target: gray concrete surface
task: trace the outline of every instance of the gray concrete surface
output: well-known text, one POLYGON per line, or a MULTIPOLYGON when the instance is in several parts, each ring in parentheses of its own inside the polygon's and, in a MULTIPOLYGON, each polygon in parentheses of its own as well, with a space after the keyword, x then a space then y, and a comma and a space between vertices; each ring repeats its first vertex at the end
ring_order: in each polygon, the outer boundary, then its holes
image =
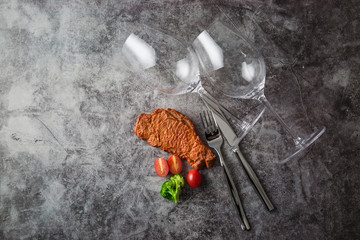
MULTIPOLYGON (((357 1, 167 1, 108 1, 1 1, 0 6, 0 239, 360 239, 360 178, 360 103, 359 79, 360 47, 360 6, 357 1), (174 108, 190 117, 203 138, 199 114, 205 107, 197 94, 170 96, 155 93, 143 87, 142 82, 120 66, 122 40, 126 37, 126 23, 148 23, 190 43, 215 18, 229 19, 261 50, 267 65, 267 78, 265 94, 278 112, 292 127, 301 126, 304 130, 323 125, 328 129, 304 157, 283 165, 276 164, 289 140, 274 117, 267 111, 239 146, 256 171, 276 208, 274 212, 268 212, 252 188, 238 161, 225 144, 224 149, 226 160, 230 165, 252 228, 249 232, 242 232, 222 178, 221 168, 218 161, 213 168, 200 170, 204 181, 199 189, 192 189, 186 183, 178 205, 164 199, 159 194, 162 183, 171 177, 159 178, 153 169, 156 158, 170 155, 150 146, 135 136, 133 129, 139 113, 150 113, 157 108, 174 108)), ((241 114, 243 100, 223 98, 219 101, 235 113, 241 114)), ((192 168, 184 161, 183 177, 192 168)))

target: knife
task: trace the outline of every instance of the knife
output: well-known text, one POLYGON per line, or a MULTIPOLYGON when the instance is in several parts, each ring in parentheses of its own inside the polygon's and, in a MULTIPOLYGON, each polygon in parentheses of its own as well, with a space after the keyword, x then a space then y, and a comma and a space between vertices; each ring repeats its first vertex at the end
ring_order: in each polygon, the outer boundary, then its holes
POLYGON ((201 97, 205 104, 213 113, 213 115, 223 135, 230 146, 232 146, 232 150, 236 153, 239 158, 241 163, 247 174, 255 190, 264 203, 268 209, 270 211, 274 210, 274 207, 262 186, 256 174, 250 165, 241 152, 238 145, 239 139, 230 125, 220 108, 215 99, 208 95, 202 94, 201 93, 201 97))

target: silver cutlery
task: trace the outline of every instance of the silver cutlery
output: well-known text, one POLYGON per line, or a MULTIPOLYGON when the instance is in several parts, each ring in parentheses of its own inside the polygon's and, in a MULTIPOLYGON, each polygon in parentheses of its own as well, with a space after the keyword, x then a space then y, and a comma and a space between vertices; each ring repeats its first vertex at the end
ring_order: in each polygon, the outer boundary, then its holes
POLYGON ((231 147, 232 151, 236 153, 240 160, 255 190, 259 196, 263 201, 270 212, 275 209, 275 208, 267 195, 260 182, 256 174, 240 150, 238 144, 239 143, 238 138, 234 131, 225 117, 219 106, 216 102, 216 100, 211 98, 211 96, 205 95, 201 95, 202 99, 208 108, 211 110, 216 121, 226 140, 231 147))
POLYGON ((233 200, 234 205, 237 211, 237 213, 240 219, 241 225, 242 230, 250 230, 250 225, 248 221, 244 210, 238 193, 235 185, 228 168, 223 158, 221 151, 221 147, 223 143, 223 139, 220 131, 210 111, 206 111, 202 113, 204 114, 200 114, 203 125, 205 130, 205 134, 208 145, 212 148, 215 149, 218 154, 220 161, 220 163, 223 168, 224 174, 228 188, 233 200))

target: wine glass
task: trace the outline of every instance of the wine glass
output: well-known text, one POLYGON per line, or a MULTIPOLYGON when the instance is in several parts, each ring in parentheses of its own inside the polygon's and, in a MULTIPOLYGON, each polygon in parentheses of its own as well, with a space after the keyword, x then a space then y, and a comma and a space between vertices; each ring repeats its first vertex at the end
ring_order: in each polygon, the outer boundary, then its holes
POLYGON ((205 90, 200 80, 200 73, 198 56, 192 47, 187 47, 184 42, 169 35, 162 31, 143 24, 131 27, 131 32, 126 39, 121 50, 125 59, 124 63, 136 74, 136 76, 153 89, 169 95, 176 95, 190 93, 197 93, 200 97, 212 102, 218 106, 228 118, 233 126, 238 137, 237 142, 239 143, 262 115, 265 109, 262 105, 256 105, 250 108, 246 115, 244 113, 241 119, 227 109, 205 90))
POLYGON ((218 20, 213 23, 195 39, 192 45, 197 55, 202 68, 210 80, 214 88, 218 88, 224 94, 233 98, 250 99, 254 99, 259 101, 265 105, 276 117, 287 132, 292 138, 296 148, 278 163, 285 163, 297 156, 310 146, 316 140, 324 133, 326 128, 322 127, 314 131, 309 135, 304 138, 299 137, 284 121, 276 112, 265 96, 264 93, 266 70, 264 61, 261 55, 250 42, 235 29, 218 20))

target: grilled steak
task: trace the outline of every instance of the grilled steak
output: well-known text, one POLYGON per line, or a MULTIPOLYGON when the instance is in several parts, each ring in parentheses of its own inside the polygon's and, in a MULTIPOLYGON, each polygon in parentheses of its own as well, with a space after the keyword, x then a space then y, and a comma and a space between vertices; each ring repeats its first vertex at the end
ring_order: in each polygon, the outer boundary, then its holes
POLYGON ((196 169, 200 169, 205 166, 209 169, 214 164, 216 156, 212 152, 201 140, 197 134, 194 125, 188 117, 172 109, 169 108, 165 109, 157 109, 151 114, 141 114, 137 121, 134 131, 137 136, 142 139, 147 141, 150 146, 159 147, 164 151, 177 155, 182 159, 186 159, 191 166, 196 169))

